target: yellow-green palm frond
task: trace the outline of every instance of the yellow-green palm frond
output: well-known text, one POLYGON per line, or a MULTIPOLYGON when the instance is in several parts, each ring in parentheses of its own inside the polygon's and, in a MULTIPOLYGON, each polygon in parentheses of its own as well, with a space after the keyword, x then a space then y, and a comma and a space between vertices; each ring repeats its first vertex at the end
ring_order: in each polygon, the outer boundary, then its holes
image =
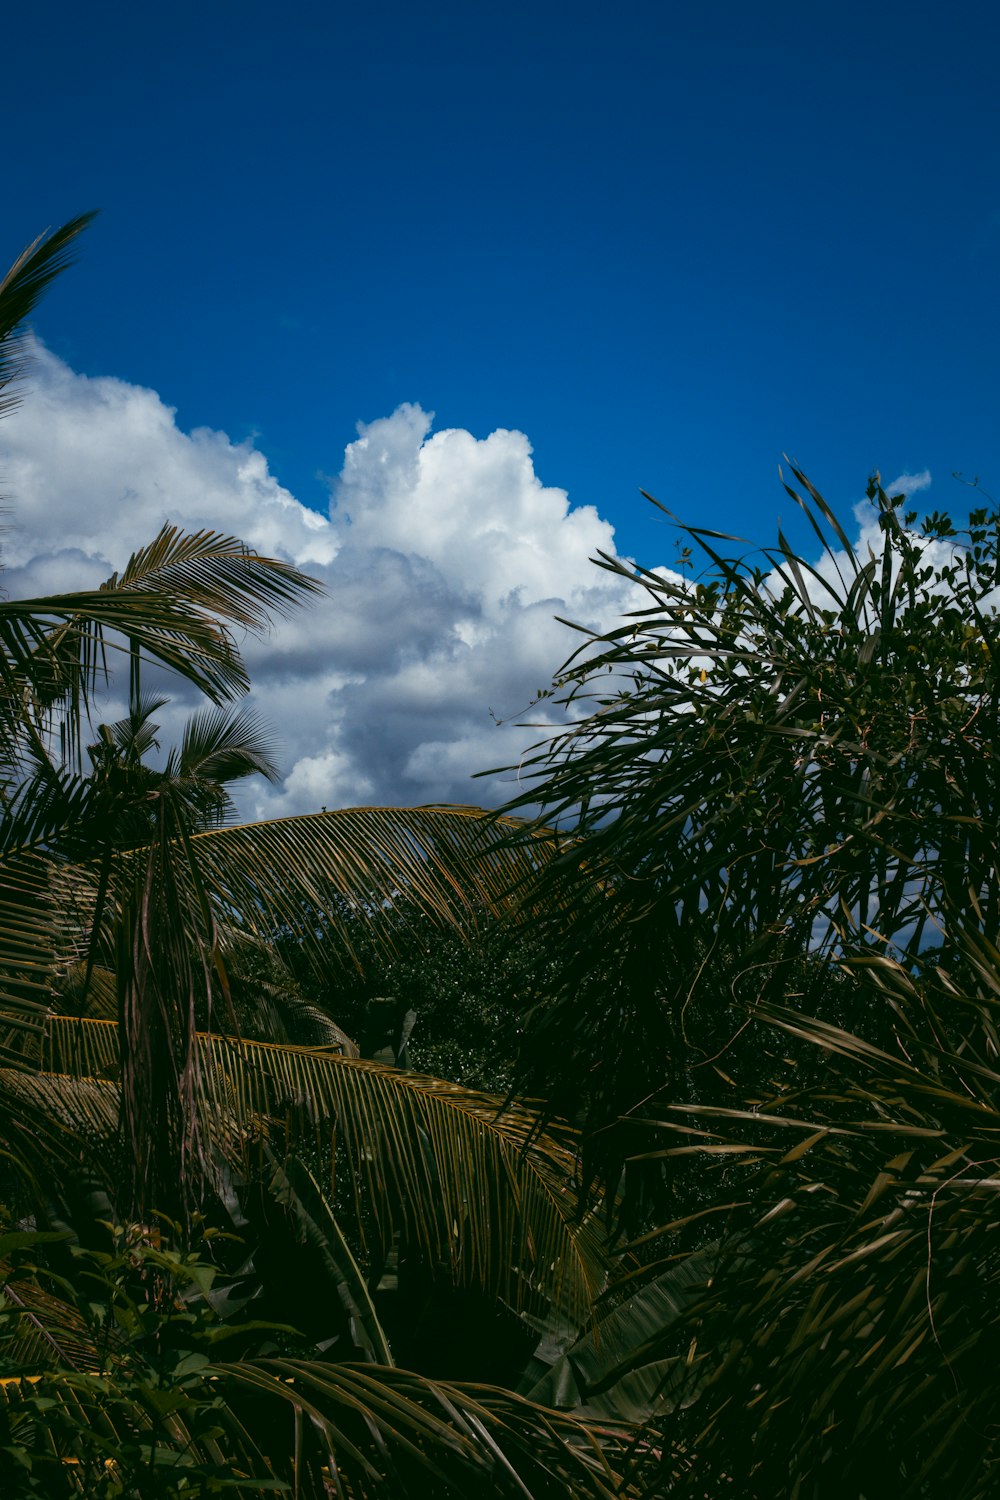
POLYGON ((545 832, 511 842, 511 834, 526 827, 516 819, 495 818, 480 808, 465 806, 430 806, 413 808, 365 807, 318 813, 203 832, 192 840, 204 883, 221 909, 233 913, 244 928, 265 937, 282 931, 309 938, 319 918, 353 957, 357 919, 363 918, 366 939, 390 950, 401 923, 416 915, 442 927, 457 926, 473 933, 481 913, 516 916, 526 880, 556 852, 554 838, 545 832))
POLYGON ((88 1014, 113 1018, 117 1013, 115 975, 105 966, 91 962, 97 951, 93 930, 98 890, 98 878, 89 870, 39 855, 19 855, 0 860, 0 1066, 37 1068, 42 1025, 53 1006, 73 1012, 85 1004, 88 1014))
MULTIPOLYGON (((433 807, 413 809, 359 809, 305 816, 164 839, 156 846, 159 865, 144 877, 174 901, 164 914, 166 938, 156 928, 156 960, 149 965, 162 991, 164 1015, 176 1016, 185 974, 193 962, 192 943, 197 944, 202 1003, 208 999, 210 969, 220 977, 236 944, 283 936, 301 941, 317 967, 328 972, 418 942, 427 943, 435 928, 452 927, 473 936, 484 914, 518 914, 519 888, 554 846, 543 837, 515 842, 507 838, 514 825, 472 808, 433 807)), ((25 955, 38 969, 25 1023, 36 1030, 43 1006, 80 1011, 93 987, 104 999, 103 1014, 117 1014, 122 1002, 122 939, 114 936, 140 875, 143 851, 123 851, 120 859, 95 871, 51 862, 52 889, 46 896, 52 931, 27 899, 27 919, 48 947, 44 960, 25 955), (118 968, 118 996, 111 989, 111 966, 118 968)), ((160 1106, 159 1124, 149 1115, 131 1139, 169 1143, 163 1124, 171 1099, 149 1083, 128 1091, 131 1075, 125 1068, 126 1101, 131 1100, 133 1123, 151 1103, 160 1106)), ((187 1139, 201 1141, 195 1114, 197 1054, 181 1042, 173 1061, 176 1079, 184 1078, 187 1139)), ((342 1032, 314 1025, 302 1010, 303 1030, 280 1039, 351 1048, 342 1032)), ((11 1066, 34 1055, 19 1036, 12 1036, 2 1060, 11 1066)), ((166 1069, 166 1050, 143 1024, 146 1051, 166 1069)), ((208 1170, 208 1147, 197 1146, 198 1173, 208 1170)), ((129 931, 152 932, 147 915, 129 931)), ((164 1207, 164 1192, 158 1188, 152 1202, 164 1207)), ((0 924, 0 972, 3 964, 4 930, 0 924)), ((253 1002, 253 983, 243 987, 253 1002)))
MULTIPOLYGON (((77 1307, 40 1283, 36 1274, 20 1274, 4 1261, 0 1261, 0 1368, 13 1366, 36 1371, 51 1369, 97 1372, 100 1365, 100 1355, 90 1326, 77 1307)), ((48 1239, 61 1239, 62 1235, 14 1234, 0 1235, 0 1255, 8 1254, 23 1241, 30 1241, 33 1246, 48 1239)))
POLYGON ((321 1476, 329 1494, 348 1495, 360 1500, 434 1495, 459 1500, 483 1488, 492 1496, 534 1500, 604 1500, 629 1494, 621 1478, 630 1434, 624 1425, 596 1432, 572 1416, 544 1409, 499 1388, 435 1381, 404 1370, 365 1365, 330 1365, 292 1359, 264 1359, 214 1367, 211 1372, 233 1404, 250 1396, 266 1403, 267 1417, 286 1433, 275 1446, 297 1457, 281 1476, 302 1486, 302 1494, 321 1496, 325 1491, 307 1487, 321 1476), (302 1446, 289 1439, 298 1432, 302 1446))
MULTIPOLYGON (((455 1084, 318 1049, 256 1043, 204 1035, 199 1038, 200 1103, 204 1128, 231 1154, 241 1152, 255 1135, 271 1135, 291 1149, 313 1147, 323 1159, 324 1190, 367 1266, 382 1265, 397 1235, 457 1282, 481 1287, 519 1309, 532 1308, 538 1298, 557 1304, 572 1324, 582 1324, 605 1283, 605 1262, 597 1223, 579 1214, 573 1137, 570 1131, 539 1133, 533 1112, 455 1084)), ((64 1080, 114 1078, 118 1067, 118 1031, 114 1023, 52 1016, 45 1026, 43 1073, 23 1085, 51 1087, 57 1099, 64 1080)), ((103 1092, 99 1105, 88 1098, 60 1104, 64 1118, 86 1116, 91 1131, 98 1127, 93 1111, 106 1108, 103 1092)))
MULTIPOLYGON (((92 1141, 96 1150, 114 1138, 118 1120, 118 1090, 116 1082, 96 1074, 77 1076, 0 1068, 0 1110, 11 1160, 29 1169, 45 1170, 47 1160, 61 1173, 70 1162, 82 1163, 86 1157, 86 1142, 92 1141)), ((95 1156, 95 1172, 99 1162, 95 1156)))
POLYGON ((57 948, 56 912, 51 897, 49 862, 42 859, 24 857, 0 862, 0 1063, 9 1064, 36 1056, 41 1027, 52 1000, 57 948))
MULTIPOLYGON (((363 808, 338 810, 207 831, 191 839, 202 883, 218 912, 223 946, 243 936, 266 940, 284 932, 313 945, 320 925, 324 943, 332 937, 348 961, 361 962, 355 950, 359 931, 375 949, 392 953, 416 921, 475 934, 483 913, 516 917, 523 883, 556 852, 555 840, 545 834, 511 840, 526 827, 514 819, 496 819, 479 807, 432 806, 420 808, 363 808), (227 922, 235 924, 235 939, 226 938, 227 922)), ((11 1028, 28 1026, 35 1033, 59 989, 66 993, 94 953, 91 929, 97 902, 98 876, 84 867, 40 858, 7 858, 0 862, 0 1060, 11 1065, 25 1049, 11 1028)), ((111 1014, 111 989, 105 967, 88 975, 91 986, 96 978, 105 1002, 102 1013, 111 1014)), ((118 892, 110 888, 104 898, 104 920, 114 919, 119 909, 118 892)))
POLYGON ((39 1472, 51 1475, 52 1496, 88 1495, 114 1477, 130 1485, 147 1473, 149 1444, 156 1442, 156 1472, 161 1482, 175 1469, 179 1484, 197 1484, 202 1475, 237 1484, 242 1494, 265 1497, 278 1488, 304 1500, 410 1500, 461 1500, 475 1492, 508 1500, 611 1500, 631 1494, 622 1481, 630 1433, 622 1426, 594 1430, 570 1415, 548 1410, 496 1388, 436 1381, 392 1367, 339 1365, 287 1358, 205 1364, 164 1393, 155 1381, 119 1380, 114 1367, 101 1376, 64 1370, 0 1378, 0 1416, 13 1442, 29 1449, 39 1472), (187 1415, 203 1416, 197 1431, 187 1415))

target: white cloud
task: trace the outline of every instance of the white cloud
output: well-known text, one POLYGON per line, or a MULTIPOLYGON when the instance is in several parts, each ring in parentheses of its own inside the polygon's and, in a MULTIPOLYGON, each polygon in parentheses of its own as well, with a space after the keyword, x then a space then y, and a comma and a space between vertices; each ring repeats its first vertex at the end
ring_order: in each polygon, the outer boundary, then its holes
POLYGON ((917 473, 905 472, 901 474, 885 487, 885 491, 890 497, 901 493, 909 497, 925 489, 929 488, 932 482, 932 477, 929 470, 925 469, 917 473))
MULTIPOLYGON (((0 491, 11 512, 1 543, 7 593, 24 598, 91 585, 105 578, 168 520, 189 529, 207 527, 236 534, 258 549, 290 559, 323 581, 327 594, 246 647, 256 705, 278 734, 287 775, 282 786, 253 785, 242 799, 248 816, 266 816, 362 803, 501 802, 517 788, 517 773, 476 781, 472 774, 496 765, 515 766, 543 731, 518 726, 519 719, 549 722, 531 702, 581 639, 556 622, 556 614, 600 630, 616 625, 625 611, 649 603, 642 591, 588 561, 598 550, 614 553, 614 529, 591 507, 572 508, 565 492, 539 481, 526 435, 501 429, 480 440, 460 428, 432 432, 432 416, 410 404, 359 429, 332 484, 329 517, 306 508, 270 474, 264 454, 208 428, 184 433, 158 394, 115 378, 84 378, 39 345, 31 389, 20 409, 0 424, 0 491)), ((881 552, 882 538, 873 508, 865 501, 856 510, 859 555, 881 552)), ((180 703, 162 715, 165 742, 176 736, 192 695, 175 683, 180 703)), ((914 495, 932 483, 928 471, 897 476, 886 492, 914 495)), ((840 557, 820 559, 817 570, 833 582, 840 557)), ((111 718, 123 709, 110 692, 102 709, 111 718)), ((932 556, 944 558, 948 544, 934 543, 932 556)))
POLYGON ((237 534, 261 550, 288 558, 323 580, 328 596, 276 626, 267 641, 247 643, 256 704, 284 741, 287 778, 281 788, 255 787, 245 797, 248 814, 262 816, 363 802, 502 801, 513 782, 470 780, 473 771, 515 762, 539 734, 514 724, 578 641, 553 616, 606 629, 629 607, 630 586, 588 562, 597 549, 614 552, 613 528, 591 507, 572 508, 564 491, 544 486, 534 473, 530 445, 523 433, 499 430, 482 440, 455 429, 431 433, 431 417, 412 404, 364 427, 346 450, 327 518, 301 505, 269 472, 264 454, 207 428, 185 434, 158 394, 117 379, 82 377, 40 346, 30 391, 22 407, 0 425, 0 485, 13 513, 3 544, 7 589, 14 597, 86 586, 108 575, 167 520, 188 528, 204 526, 237 534))
POLYGON ((108 376, 94 379, 78 375, 44 348, 37 346, 31 387, 20 409, 0 427, 0 480, 13 509, 13 527, 4 538, 3 555, 7 567, 16 568, 38 557, 75 550, 93 558, 98 569, 107 562, 118 568, 135 545, 155 534, 165 520, 196 522, 241 536, 260 550, 293 554, 305 564, 326 563, 335 555, 336 542, 328 521, 301 505, 269 475, 265 457, 247 444, 233 445, 225 434, 202 428, 187 436, 176 425, 174 412, 154 392, 108 376))
MULTIPOLYGON (((807 575, 807 588, 815 604, 835 609, 840 608, 855 579, 855 565, 841 547, 831 544, 831 549, 814 562, 812 574, 807 575), (829 589, 814 580, 814 575, 827 582, 829 589)), ((954 539, 923 536, 918 529, 909 533, 918 549, 922 567, 929 569, 932 575, 922 586, 928 594, 950 594, 954 590, 947 573, 957 566, 961 575, 967 560, 961 532, 954 539)), ((863 566, 873 559, 881 561, 886 540, 877 507, 866 497, 854 505, 853 514, 858 529, 852 545, 857 563, 863 566)), ((882 488, 889 498, 903 493, 908 499, 932 486, 932 475, 928 469, 914 474, 904 473, 882 488)), ((1000 592, 1000 588, 984 594, 978 602, 982 610, 1000 610, 1000 592)), ((868 596, 863 605, 870 629, 879 628, 879 607, 868 596)), ((780 594, 786 582, 776 572, 768 580, 772 594, 780 594)), ((892 563, 894 580, 898 575, 898 561, 892 563)), ((904 505, 902 514, 910 508, 904 505)))

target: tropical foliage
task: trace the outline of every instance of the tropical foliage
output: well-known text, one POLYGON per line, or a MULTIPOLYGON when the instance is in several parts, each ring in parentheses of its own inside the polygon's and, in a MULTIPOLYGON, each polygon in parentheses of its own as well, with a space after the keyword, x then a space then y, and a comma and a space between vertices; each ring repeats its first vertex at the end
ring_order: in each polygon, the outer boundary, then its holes
POLYGON ((812 566, 786 540, 756 557, 734 538, 682 527, 681 573, 648 572, 608 557, 601 564, 639 583, 647 601, 606 637, 588 637, 555 686, 576 718, 563 736, 538 747, 517 810, 534 799, 578 834, 539 874, 534 895, 561 954, 560 979, 530 1010, 522 1079, 559 1108, 576 1098, 594 1172, 626 1187, 623 1224, 642 1263, 610 1296, 627 1345, 597 1356, 585 1343, 569 1353, 534 1390, 594 1414, 609 1400, 635 1416, 638 1391, 652 1414, 633 1478, 646 1494, 770 1497, 989 1495, 993 1491, 996 1334, 993 1237, 1000 905, 997 784, 1000 515, 978 507, 960 534, 947 516, 918 517, 872 479, 869 545, 857 550, 817 490, 796 470, 789 488, 823 548, 812 566))
MULTIPOLYGON (((246 774, 275 774, 265 729, 235 703, 247 684, 232 628, 254 629, 309 598, 311 580, 229 538, 166 530, 98 591, 0 605, 0 1106, 5 1148, 0 1169, 0 1475, 6 1496, 182 1496, 283 1491, 307 1497, 495 1495, 847 1500, 984 1500, 995 1491, 998 1322, 993 1210, 1000 1181, 1000 784, 998 780, 1000 517, 987 500, 959 531, 945 514, 919 518, 873 477, 861 545, 796 468, 787 485, 820 560, 809 562, 781 531, 773 549, 683 526, 676 572, 599 558, 636 589, 636 609, 612 632, 585 638, 552 687, 568 725, 520 766, 518 799, 492 818, 473 808, 359 809, 239 826, 229 788, 246 774), (147 663, 181 674, 209 699, 173 751, 161 748, 147 663), (128 681, 128 713, 115 724, 93 723, 94 689, 118 660, 128 681)), ((0 383, 15 373, 11 339, 83 226, 80 220, 29 249, 0 287, 0 383)))
POLYGON ((360 964, 346 960, 341 942, 317 932, 326 960, 322 976, 306 961, 299 945, 282 945, 281 953, 314 1003, 336 1014, 365 1057, 393 1061, 491 1093, 506 1094, 514 1081, 523 1030, 522 1013, 532 994, 546 987, 546 974, 557 966, 544 942, 508 915, 485 908, 477 914, 473 941, 461 929, 443 930, 416 912, 388 956, 372 942, 365 913, 355 913, 351 946, 360 964))
MULTIPOLYGON (((346 960, 363 911, 366 945, 389 953, 416 921, 452 930, 503 912, 550 847, 544 837, 518 850, 475 809, 364 809, 251 826, 233 825, 230 784, 248 774, 274 775, 266 733, 233 702, 248 686, 236 640, 316 590, 295 568, 214 533, 186 534, 168 526, 98 590, 0 605, 2 799, 0 803, 0 946, 5 1222, 0 1444, 6 1494, 199 1495, 231 1490, 362 1495, 465 1492, 477 1480, 500 1493, 609 1495, 617 1481, 605 1453, 585 1424, 502 1393, 398 1369, 389 1335, 415 1352, 433 1339, 451 1289, 469 1324, 529 1351, 546 1321, 579 1330, 606 1278, 594 1222, 576 1203, 574 1138, 565 1130, 539 1134, 534 1116, 458 1086, 362 1061, 336 1019, 308 1003, 274 945, 277 937, 320 966, 331 943, 346 960), (157 765, 159 700, 143 688, 149 665, 177 673, 211 700, 157 765), (116 670, 127 682, 128 714, 116 724, 93 723, 94 690, 116 670), (311 1047, 292 1040, 303 1025, 314 1030, 311 1047)), ((85 220, 31 246, 0 288, 0 347, 14 334, 85 220)))

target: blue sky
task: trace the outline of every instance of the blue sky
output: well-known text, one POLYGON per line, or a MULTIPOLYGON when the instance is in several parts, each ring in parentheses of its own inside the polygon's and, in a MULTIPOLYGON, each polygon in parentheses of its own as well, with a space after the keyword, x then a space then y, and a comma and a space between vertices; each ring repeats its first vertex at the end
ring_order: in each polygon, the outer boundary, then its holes
POLYGON ((215 526, 292 557, 325 579, 331 600, 252 661, 261 708, 287 735, 289 776, 280 790, 253 794, 256 815, 361 801, 501 800, 503 786, 469 781, 470 772, 518 758, 533 736, 513 726, 574 644, 554 614, 607 630, 634 601, 587 560, 611 545, 651 566, 673 561, 670 528, 638 496, 643 486, 687 520, 771 542, 777 518, 809 549, 776 472, 787 451, 846 517, 871 471, 932 475, 925 507, 965 507, 956 469, 1000 496, 998 273, 1000 269, 1000 13, 995 4, 836 0, 650 0, 344 4, 215 0, 159 6, 36 2, 5 15, 5 208, 0 258, 83 209, 101 209, 73 268, 46 298, 35 323, 46 348, 25 408, 0 426, 0 480, 13 508, 5 584, 14 595, 97 581, 163 521, 215 526))
POLYGON ((869 469, 933 472, 935 503, 963 499, 947 476, 957 468, 999 488, 997 286, 1000 264, 997 69, 1000 15, 994 4, 803 3, 580 3, 278 4, 225 0, 162 7, 36 3, 5 17, 5 50, 18 64, 6 78, 5 253, 82 208, 102 208, 76 267, 37 318, 41 335, 80 372, 112 374, 156 389, 187 428, 204 424, 258 441, 273 470, 306 504, 326 503, 316 471, 334 471, 355 427, 411 400, 481 437, 498 426, 527 432, 540 476, 615 521, 622 549, 659 562, 664 533, 636 495, 643 485, 685 516, 769 538, 783 501, 775 468, 785 450, 841 505, 859 493, 869 469))

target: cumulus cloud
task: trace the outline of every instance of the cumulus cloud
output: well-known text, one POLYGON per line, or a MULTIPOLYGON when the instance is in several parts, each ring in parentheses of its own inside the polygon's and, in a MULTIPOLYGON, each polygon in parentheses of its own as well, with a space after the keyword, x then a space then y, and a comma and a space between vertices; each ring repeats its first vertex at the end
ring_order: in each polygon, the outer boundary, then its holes
POLYGON ((614 529, 591 507, 572 507, 564 491, 541 484, 525 434, 501 429, 480 440, 464 430, 432 431, 432 417, 413 404, 369 424, 346 449, 326 517, 302 505, 273 478, 263 453, 206 428, 184 433, 158 393, 112 378, 84 378, 39 346, 31 390, 21 408, 0 426, 0 486, 12 513, 2 546, 8 593, 21 597, 92 585, 114 570, 167 520, 190 529, 204 526, 238 535, 262 551, 288 558, 323 581, 327 596, 276 626, 267 642, 247 644, 256 704, 284 738, 286 778, 281 788, 249 788, 244 803, 248 816, 269 816, 365 802, 502 801, 512 788, 512 780, 472 781, 471 773, 496 764, 514 764, 539 733, 514 724, 577 641, 553 616, 604 629, 631 604, 629 585, 589 563, 596 550, 614 552, 614 529))

